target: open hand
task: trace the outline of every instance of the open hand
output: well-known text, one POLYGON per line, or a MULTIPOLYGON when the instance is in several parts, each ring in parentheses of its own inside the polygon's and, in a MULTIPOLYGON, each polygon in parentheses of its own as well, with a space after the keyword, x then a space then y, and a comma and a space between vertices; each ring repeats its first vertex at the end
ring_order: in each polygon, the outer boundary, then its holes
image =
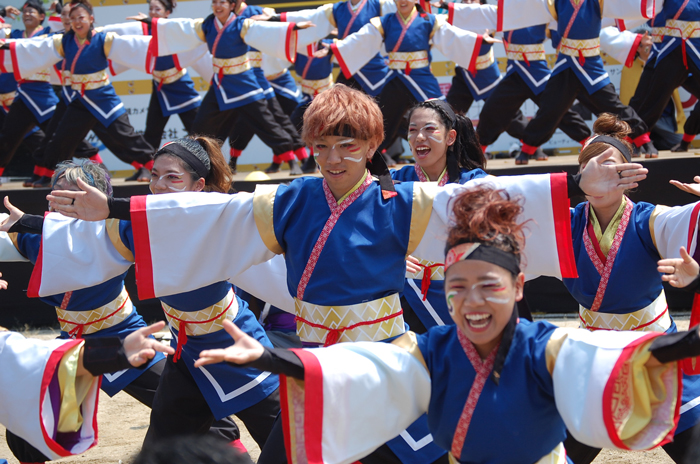
POLYGON ((229 362, 237 364, 245 364, 256 360, 260 358, 264 351, 264 347, 256 340, 245 333, 229 320, 224 320, 223 325, 226 332, 230 334, 235 343, 227 348, 223 349, 205 350, 200 353, 200 357, 195 363, 195 367, 200 367, 205 365, 223 362, 229 362))
POLYGON ((109 213, 109 209, 106 195, 98 189, 87 184, 82 179, 78 178, 77 184, 81 191, 54 190, 47 197, 50 209, 69 217, 90 221, 100 221, 108 218, 109 213))
POLYGON ((612 192, 636 188, 638 186, 638 182, 646 178, 648 170, 638 163, 604 164, 604 162, 610 159, 614 152, 615 148, 611 147, 606 151, 590 160, 581 172, 580 188, 587 195, 596 197, 605 195, 612 192))
POLYGON ((682 288, 691 284, 698 275, 700 271, 700 267, 696 261, 687 253, 685 247, 681 247, 680 252, 681 258, 659 259, 657 270, 665 275, 661 276, 662 280, 668 282, 675 287, 682 288))
POLYGON ((411 255, 408 255, 406 259, 406 268, 407 272, 414 274, 420 273, 419 272, 423 269, 418 265, 420 261, 416 258, 411 255))
POLYGON ((8 232, 10 228, 22 218, 25 213, 11 204, 9 197, 5 196, 4 200, 4 204, 10 213, 10 214, 4 221, 0 222, 0 232, 8 232))
POLYGON ((668 182, 681 190, 694 195, 700 196, 700 176, 695 176, 694 178, 695 184, 690 184, 682 183, 676 180, 671 180, 668 182))
POLYGON ((146 327, 142 328, 132 333, 125 338, 123 342, 125 353, 130 364, 136 368, 146 363, 155 356, 156 352, 161 352, 173 355, 175 351, 171 346, 162 343, 149 336, 161 330, 165 325, 164 320, 146 327))
POLYGON ((12 19, 14 19, 20 16, 21 15, 21 11, 15 7, 13 6, 6 6, 5 9, 5 14, 12 19))
POLYGON ((294 30, 299 30, 306 29, 311 27, 315 27, 314 23, 310 21, 303 21, 301 22, 295 23, 294 30))
POLYGON ((133 16, 129 16, 126 18, 127 20, 144 21, 150 20, 149 16, 146 14, 142 12, 139 12, 138 15, 133 16))
MULTIPOLYGON (((8 288, 8 284, 7 281, 0 279, 0 289, 4 290, 8 288)), ((2 275, 2 273, 0 273, 0 278, 2 275)))

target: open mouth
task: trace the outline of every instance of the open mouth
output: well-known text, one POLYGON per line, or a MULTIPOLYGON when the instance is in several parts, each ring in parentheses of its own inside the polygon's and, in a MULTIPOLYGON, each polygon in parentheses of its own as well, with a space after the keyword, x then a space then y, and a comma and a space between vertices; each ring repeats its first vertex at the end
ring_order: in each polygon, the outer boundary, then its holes
POLYGON ((335 176, 339 176, 345 173, 347 171, 343 170, 332 170, 328 169, 326 170, 330 175, 335 176))
POLYGON ((486 330, 490 324, 492 320, 492 315, 485 313, 471 313, 464 316, 466 322, 470 329, 476 332, 480 332, 486 330))
POLYGON ((421 158, 425 158, 431 151, 431 149, 427 146, 419 146, 415 148, 416 156, 421 158))

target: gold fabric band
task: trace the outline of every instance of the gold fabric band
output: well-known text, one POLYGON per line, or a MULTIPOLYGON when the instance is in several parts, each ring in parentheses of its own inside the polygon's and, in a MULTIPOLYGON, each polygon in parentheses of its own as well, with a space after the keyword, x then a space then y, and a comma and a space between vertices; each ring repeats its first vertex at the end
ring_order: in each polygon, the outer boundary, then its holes
POLYGON ((514 44, 509 43, 507 49, 507 58, 511 60, 520 61, 525 61, 525 57, 529 61, 545 60, 546 56, 544 44, 530 44, 526 45, 514 44))
POLYGON ((579 314, 582 328, 622 331, 638 330, 644 332, 653 331, 664 332, 671 327, 672 322, 668 311, 668 307, 663 290, 655 301, 648 306, 632 313, 624 314, 615 314, 590 311, 580 305, 579 314))
POLYGON ((110 83, 109 76, 106 69, 98 72, 90 74, 73 74, 70 79, 72 88, 79 91, 86 90, 91 90, 103 87, 110 83))
POLYGON ((476 62, 476 66, 475 66, 477 70, 482 70, 487 68, 492 65, 495 61, 494 53, 492 47, 488 53, 477 57, 476 62))
POLYGON ((424 50, 411 52, 389 52, 389 68, 393 69, 402 70, 406 69, 406 64, 410 62, 410 69, 417 69, 427 67, 429 66, 428 53, 424 50))
POLYGON ((329 74, 328 78, 316 80, 303 79, 301 82, 301 88, 303 93, 314 96, 332 87, 333 83, 333 76, 329 74))
POLYGON ((563 54, 574 57, 579 57, 581 53, 585 57, 591 57, 600 55, 600 39, 598 38, 582 40, 577 40, 565 38, 562 38, 559 50, 563 54))
POLYGON ((238 57, 226 59, 213 58, 214 73, 219 73, 219 69, 223 69, 223 74, 228 75, 238 74, 251 69, 251 64, 247 53, 238 57))
POLYGON ((112 327, 125 320, 133 312, 133 305, 125 288, 123 288, 119 296, 109 303, 96 309, 88 311, 69 311, 56 307, 57 314, 61 329, 66 332, 75 331, 78 326, 82 326, 82 335, 94 333, 112 327))
POLYGON ((673 37, 677 37, 685 39, 700 38, 700 22, 696 21, 685 21, 670 19, 666 20, 665 34, 673 37))
POLYGON ((195 336, 209 334, 223 329, 223 321, 226 319, 233 321, 238 313, 238 307, 233 290, 231 288, 226 296, 216 304, 198 311, 180 311, 162 302, 161 303, 168 321, 170 325, 179 331, 181 322, 186 323, 186 334, 189 336, 195 336))
POLYGON ((12 91, 12 92, 0 94, 0 102, 3 106, 7 107, 11 106, 11 105, 14 100, 16 96, 16 91, 12 91))
POLYGON ((367 302, 344 306, 326 306, 305 302, 295 298, 295 310, 297 317, 297 335, 305 342, 322 344, 326 342, 326 337, 330 331, 337 329, 342 330, 336 342, 378 341, 403 334, 405 330, 399 295, 394 294, 387 297, 367 302), (363 325, 347 330, 342 329, 361 323, 385 318, 394 314, 398 315, 381 322, 363 325), (310 325, 304 321, 323 326, 326 328, 318 328, 310 325))
POLYGON ((252 67, 255 68, 260 68, 262 65, 262 53, 258 51, 257 52, 249 51, 247 54, 252 67))
POLYGON ((160 71, 154 70, 152 73, 153 78, 157 83, 162 84, 169 84, 177 81, 183 77, 186 73, 186 69, 182 69, 178 70, 177 68, 171 68, 169 69, 160 71))
POLYGON ((31 75, 25 79, 22 80, 26 81, 45 82, 49 82, 50 80, 50 71, 46 70, 43 70, 31 75))
POLYGON ((653 43, 660 43, 664 40, 663 39, 666 34, 666 28, 664 27, 654 27, 651 29, 652 35, 652 39, 653 43))

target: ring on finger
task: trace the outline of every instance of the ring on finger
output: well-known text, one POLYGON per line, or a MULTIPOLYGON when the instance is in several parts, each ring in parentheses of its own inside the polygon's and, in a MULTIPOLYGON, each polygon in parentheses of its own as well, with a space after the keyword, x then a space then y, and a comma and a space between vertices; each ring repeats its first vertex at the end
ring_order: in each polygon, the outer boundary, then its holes
POLYGON ((617 173, 620 179, 622 179, 623 178, 622 173, 622 171, 617 171, 617 173))
POLYGON ((72 205, 74 205, 75 201, 75 198, 73 198, 71 204, 72 205))

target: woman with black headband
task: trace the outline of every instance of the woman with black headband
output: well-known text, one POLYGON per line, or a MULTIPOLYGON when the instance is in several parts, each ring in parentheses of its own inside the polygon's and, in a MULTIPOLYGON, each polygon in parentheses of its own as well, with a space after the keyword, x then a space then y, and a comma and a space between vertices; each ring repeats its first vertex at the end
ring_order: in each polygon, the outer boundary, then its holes
POLYGON ((519 319, 515 303, 523 297, 525 227, 518 219, 523 207, 504 192, 483 186, 457 196, 445 250, 446 300, 455 324, 432 328, 420 337, 410 332, 389 343, 352 343, 314 350, 285 350, 264 348, 231 324, 225 323, 236 344, 226 349, 201 353, 197 366, 226 362, 282 373, 283 420, 291 464, 309 461, 348 463, 364 456, 426 411, 434 442, 450 452, 457 463, 570 463, 563 445, 567 425, 584 442, 611 448, 649 449, 669 439, 675 426, 680 389, 678 377, 680 359, 700 353, 700 336, 697 330, 669 335, 604 332, 592 333, 581 329, 559 328, 545 321, 533 323, 519 319))
MULTIPOLYGON (((698 256, 697 239, 697 215, 700 203, 671 208, 647 203, 634 203, 621 192, 600 196, 587 196, 588 201, 580 204, 572 212, 572 233, 575 260, 579 275, 577 279, 562 279, 568 290, 578 302, 581 327, 594 331, 677 332, 677 326, 670 315, 657 264, 658 259, 698 256)), ((628 124, 609 114, 603 114, 593 125, 594 134, 582 150, 579 159, 582 170, 593 157, 605 152, 612 152, 609 164, 625 163, 630 159, 633 148, 624 138, 631 132, 628 124)), ((665 452, 677 463, 683 463, 694 429, 700 421, 700 407, 694 407, 700 400, 700 378, 698 369, 687 369, 690 365, 684 367, 682 402, 680 408, 681 415, 673 442, 664 445, 665 452)), ((577 443, 572 437, 566 442, 568 455, 575 464, 589 464, 601 450, 577 443)))
MULTIPOLYGON (((468 181, 486 176, 484 169, 486 161, 471 121, 463 115, 455 113, 450 104, 442 100, 433 99, 418 104, 412 108, 409 114, 408 139, 416 164, 391 171, 392 179, 404 182, 437 182, 440 187, 451 181, 462 184, 468 181)), ((432 326, 450 323, 450 317, 444 301, 444 275, 443 264, 411 256, 407 259, 412 263, 411 269, 406 272, 406 285, 402 297, 402 306, 404 310, 404 317, 414 332, 421 333, 432 326)))

